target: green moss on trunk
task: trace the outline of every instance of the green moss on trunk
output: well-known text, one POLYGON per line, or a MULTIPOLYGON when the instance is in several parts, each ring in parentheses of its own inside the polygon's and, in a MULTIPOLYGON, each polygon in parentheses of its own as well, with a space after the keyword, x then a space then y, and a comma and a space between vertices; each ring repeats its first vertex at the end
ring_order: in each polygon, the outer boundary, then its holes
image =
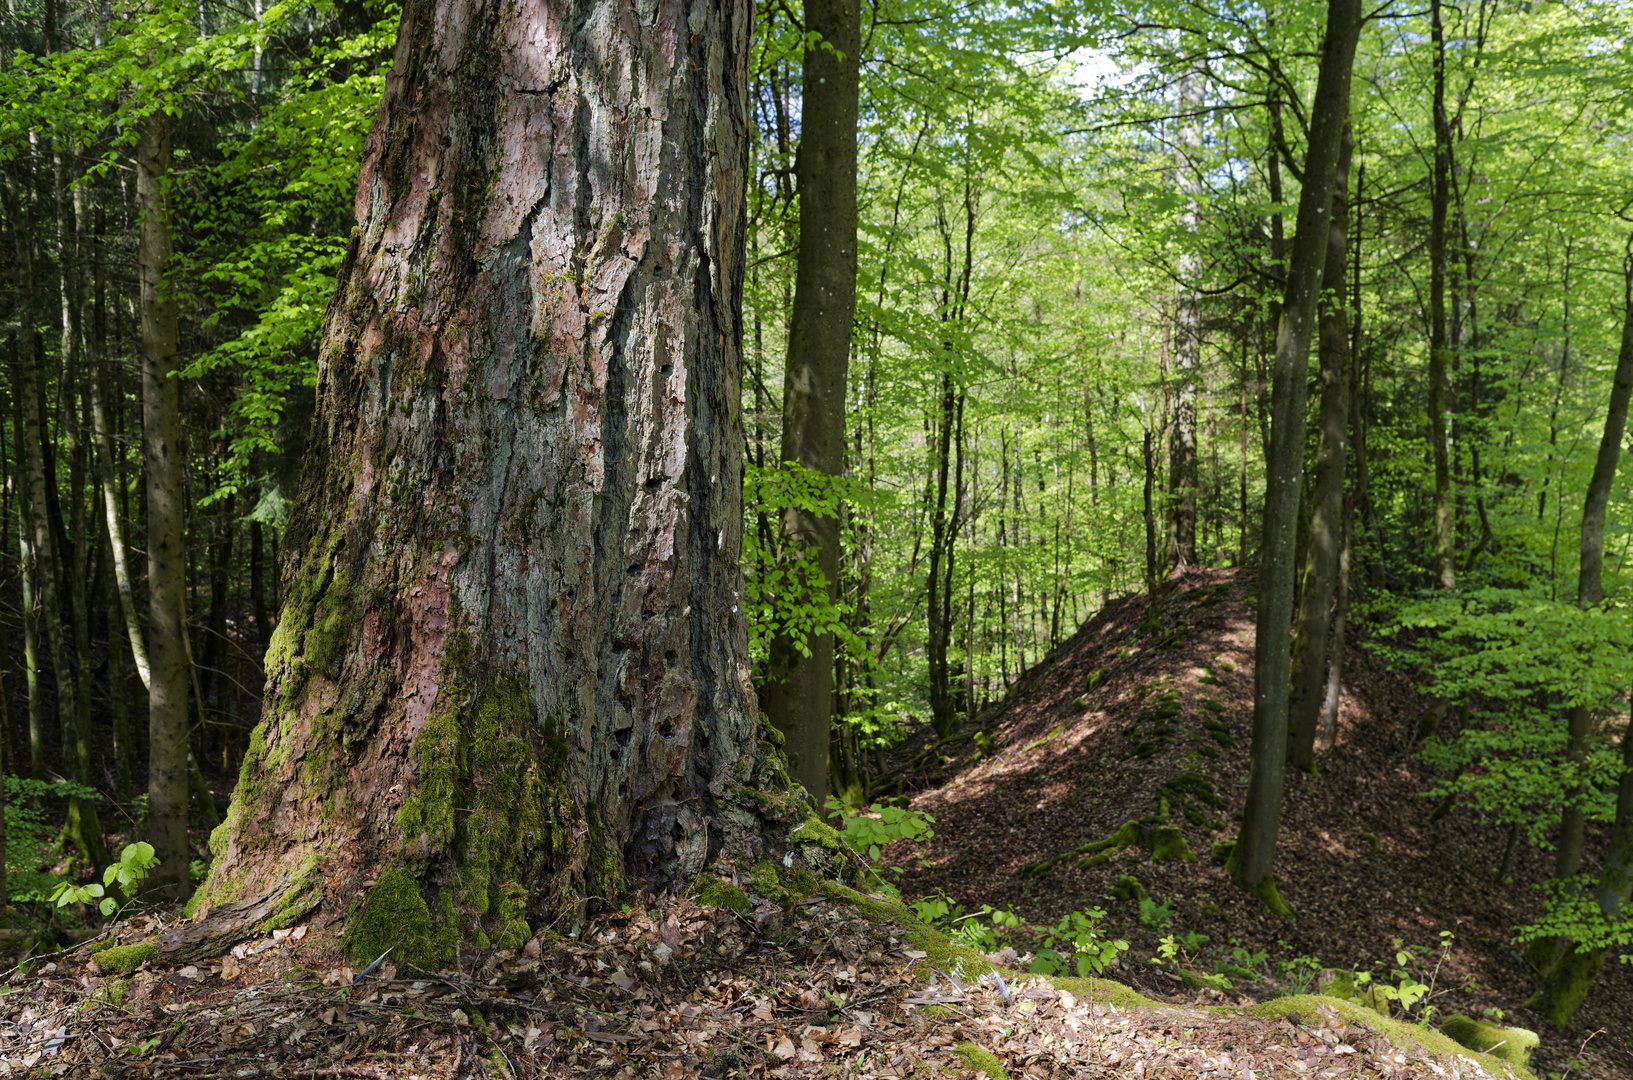
POLYGON ((349 953, 356 964, 363 966, 372 962, 389 948, 398 966, 424 970, 436 970, 446 958, 435 936, 436 928, 418 882, 412 873, 401 864, 393 864, 383 872, 366 899, 363 910, 352 926, 347 943, 349 953))

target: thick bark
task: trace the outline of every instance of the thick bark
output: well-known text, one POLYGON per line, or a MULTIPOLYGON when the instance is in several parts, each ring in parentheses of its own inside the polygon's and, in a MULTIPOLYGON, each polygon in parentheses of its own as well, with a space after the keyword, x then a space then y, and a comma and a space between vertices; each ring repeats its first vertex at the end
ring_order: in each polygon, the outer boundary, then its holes
MULTIPOLYGON (((840 476, 844 465, 845 403, 857 273, 857 127, 859 100, 860 9, 858 0, 810 0, 803 6, 807 45, 803 62, 801 132, 797 160, 800 232, 784 384, 781 459, 828 476, 840 476)), ((804 655, 787 635, 778 635, 771 645, 764 700, 767 715, 784 736, 795 776, 822 806, 825 801, 833 689, 834 645, 832 633, 812 636, 804 655)), ((784 547, 814 552, 832 603, 837 595, 840 548, 839 519, 791 507, 782 514, 781 531, 784 547)))
POLYGON ((149 713, 148 840, 160 861, 148 883, 155 894, 180 899, 188 885, 189 850, 187 840, 188 773, 187 760, 187 677, 180 622, 185 592, 184 460, 178 379, 174 378, 179 336, 176 301, 165 285, 172 246, 167 187, 171 161, 170 119, 160 110, 143 120, 135 155, 140 218, 138 255, 144 471, 146 483, 149 612, 147 639, 149 713))
POLYGON ((1289 911, 1276 892, 1271 872, 1280 820, 1286 757, 1290 655, 1289 643, 1295 570, 1293 557, 1302 479, 1308 361, 1329 238, 1329 214, 1344 128, 1348 120, 1350 76, 1362 19, 1358 0, 1330 0, 1315 97, 1285 301, 1282 308, 1273 371, 1273 415, 1259 563, 1259 597, 1256 622, 1254 710, 1249 781, 1242 828, 1227 865, 1235 880, 1281 911, 1289 911))
POLYGON ((1451 132, 1445 103, 1445 50, 1441 0, 1431 0, 1430 15, 1433 74, 1432 114, 1434 134, 1429 245, 1430 269, 1430 336, 1428 386, 1429 437, 1434 470, 1433 512, 1439 587, 1449 590, 1457 588, 1447 426, 1447 360, 1450 350, 1447 322, 1446 277, 1447 253, 1447 220, 1451 199, 1451 132))
MULTIPOLYGON (((1350 373, 1350 351, 1343 288, 1347 266, 1347 190, 1352 138, 1346 125, 1333 189, 1332 209, 1323 280, 1319 335, 1321 397, 1315 485, 1308 543, 1293 652, 1288 749, 1289 764, 1306 771, 1314 769, 1314 749, 1326 683, 1331 615, 1342 538, 1343 490, 1346 464, 1350 373)), ((1335 654, 1332 663, 1341 664, 1341 656, 1335 654)))
MULTIPOLYGON (((1202 334, 1201 297, 1198 285, 1203 264, 1195 251, 1187 249, 1180 257, 1176 268, 1180 283, 1175 299, 1173 326, 1174 346, 1173 418, 1169 441, 1168 510, 1174 567, 1183 571, 1196 565, 1197 494, 1198 476, 1197 447, 1197 391, 1201 373, 1202 334)), ((1176 173, 1183 206, 1179 223, 1182 231, 1194 238, 1199 212, 1202 163, 1191 159, 1199 152, 1201 142, 1198 131, 1203 95, 1202 75, 1193 68, 1181 77, 1178 106, 1182 115, 1176 141, 1176 173)))
POLYGON ((248 749, 199 910, 251 898, 280 897, 251 927, 317 909, 318 926, 336 926, 365 891, 350 941, 357 954, 395 941, 398 964, 436 964, 459 938, 518 946, 541 920, 571 930, 589 903, 612 904, 631 880, 680 888, 723 850, 739 862, 821 857, 822 848, 764 825, 768 818, 802 822, 808 809, 759 743, 741 603, 741 298, 750 7, 742 2, 412 0, 404 8, 397 53, 361 168, 356 231, 325 325, 312 446, 287 541, 286 601, 267 658, 267 708, 248 749))

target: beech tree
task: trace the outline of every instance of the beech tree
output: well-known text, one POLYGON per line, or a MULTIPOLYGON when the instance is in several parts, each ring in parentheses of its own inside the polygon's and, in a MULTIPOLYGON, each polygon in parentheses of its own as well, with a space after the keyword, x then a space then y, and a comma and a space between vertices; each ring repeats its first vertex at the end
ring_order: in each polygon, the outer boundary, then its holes
MULTIPOLYGON (((844 469, 846 387, 856 293, 857 116, 859 105, 860 8, 855 0, 813 0, 805 5, 801 132, 797 163, 800 233, 783 390, 782 460, 830 477, 840 475, 844 469)), ((834 636, 831 631, 809 635, 802 649, 787 630, 773 638, 764 689, 767 714, 785 736, 796 776, 821 805, 826 799, 834 666, 834 636)), ((839 576, 840 540, 839 517, 795 505, 783 511, 781 526, 783 542, 792 550, 813 555, 832 604, 839 576)))
POLYGON ((1357 0, 1329 0, 1320 69, 1314 98, 1287 289, 1275 348, 1272 433, 1268 451, 1256 625, 1252 756, 1242 828, 1227 865, 1234 878, 1280 912, 1290 911, 1275 889, 1271 868, 1280 820, 1288 736, 1290 659, 1288 636, 1292 622, 1295 538, 1304 460, 1303 454, 1308 362, 1330 237, 1330 209, 1349 109, 1351 71, 1363 18, 1357 0))
POLYGON ((220 926, 316 913, 330 925, 365 898, 351 941, 359 956, 384 939, 398 963, 432 963, 458 937, 518 947, 541 919, 571 922, 638 880, 653 888, 681 887, 719 854, 784 858, 760 833, 767 814, 802 819, 804 802, 752 789, 789 790, 778 761, 757 743, 738 565, 741 527, 740 327, 749 6, 739 0, 639 6, 609 0, 413 2, 405 4, 395 60, 361 166, 354 235, 325 324, 313 440, 288 538, 287 598, 267 655, 269 691, 198 906, 220 926))

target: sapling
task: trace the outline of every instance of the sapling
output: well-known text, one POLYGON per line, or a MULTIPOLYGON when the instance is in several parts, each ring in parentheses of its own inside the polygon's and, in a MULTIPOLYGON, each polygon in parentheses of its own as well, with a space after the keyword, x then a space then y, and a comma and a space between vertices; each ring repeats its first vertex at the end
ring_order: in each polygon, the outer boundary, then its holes
POLYGON ((102 884, 93 882, 86 885, 76 885, 67 881, 59 882, 51 895, 58 909, 76 903, 84 904, 99 900, 98 909, 105 918, 111 918, 134 898, 135 889, 159 862, 151 845, 142 840, 125 846, 118 860, 105 869, 102 884))

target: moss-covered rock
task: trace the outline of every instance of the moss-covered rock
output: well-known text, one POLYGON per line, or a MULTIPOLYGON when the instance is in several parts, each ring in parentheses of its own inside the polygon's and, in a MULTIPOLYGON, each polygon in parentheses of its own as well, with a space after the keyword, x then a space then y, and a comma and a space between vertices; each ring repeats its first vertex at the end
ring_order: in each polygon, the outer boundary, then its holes
MULTIPOLYGON (((1532 1075, 1527 1068, 1461 1045, 1442 1031, 1419 1024, 1384 1017, 1360 1004, 1328 996, 1299 995, 1280 998, 1246 1008, 1248 1013, 1269 1020, 1285 1016, 1295 1018, 1299 1023, 1315 1026, 1327 1021, 1320 1011, 1325 1005, 1347 1023, 1373 1030, 1403 1050, 1414 1051, 1444 1060, 1471 1057, 1492 1075, 1502 1076, 1507 1069, 1525 1080, 1531 1080, 1532 1075)), ((1235 1011, 1229 1007, 1215 1007, 1211 1012, 1224 1013, 1235 1011)))
POLYGON ((385 870, 369 893, 362 912, 353 925, 347 942, 349 955, 358 966, 368 965, 389 948, 396 965, 434 971, 444 959, 444 949, 438 941, 429 907, 413 874, 402 864, 393 864, 385 870))
POLYGON ((1442 1022, 1439 1030, 1468 1049, 1490 1054, 1519 1068, 1528 1068, 1531 1051, 1540 1043, 1538 1034, 1523 1028, 1505 1027, 1461 1015, 1453 1015, 1442 1022))
POLYGON ((130 972, 157 956, 157 945, 151 941, 122 946, 111 946, 95 954, 97 964, 104 972, 130 972))
POLYGON ((753 905, 746 893, 736 886, 712 874, 703 874, 697 879, 692 888, 691 897, 703 906, 745 913, 753 910, 753 905))
POLYGON ((966 1042, 955 1045, 954 1049, 970 1070, 983 1074, 990 1080, 1008 1080, 1008 1074, 999 1058, 990 1051, 972 1042, 966 1042))
POLYGON ((1113 897, 1120 900, 1137 902, 1149 898, 1149 894, 1137 877, 1130 875, 1123 875, 1112 889, 1113 897))
POLYGON ((790 832, 790 839, 801 842, 813 842, 835 853, 844 853, 848 851, 838 831, 812 814, 808 814, 801 823, 790 832))

